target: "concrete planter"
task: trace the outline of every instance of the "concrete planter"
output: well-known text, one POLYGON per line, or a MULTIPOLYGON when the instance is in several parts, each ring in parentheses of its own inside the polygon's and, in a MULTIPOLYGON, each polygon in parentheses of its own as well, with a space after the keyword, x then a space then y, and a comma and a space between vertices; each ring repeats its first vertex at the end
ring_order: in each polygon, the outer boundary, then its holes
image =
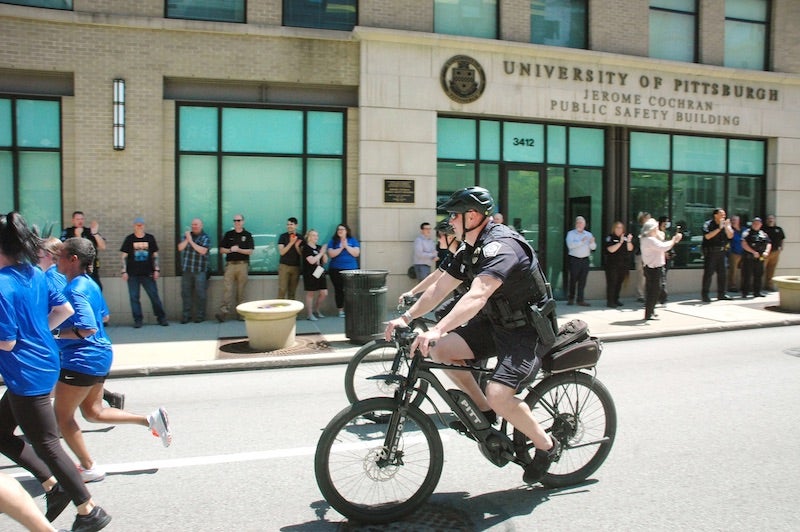
POLYGON ((296 315, 304 309, 304 304, 294 300, 275 299, 246 302, 236 306, 236 311, 244 317, 250 347, 257 351, 273 351, 294 346, 296 329, 296 315))
POLYGON ((779 293, 779 306, 781 310, 800 313, 800 276, 780 276, 773 277, 772 281, 779 293))

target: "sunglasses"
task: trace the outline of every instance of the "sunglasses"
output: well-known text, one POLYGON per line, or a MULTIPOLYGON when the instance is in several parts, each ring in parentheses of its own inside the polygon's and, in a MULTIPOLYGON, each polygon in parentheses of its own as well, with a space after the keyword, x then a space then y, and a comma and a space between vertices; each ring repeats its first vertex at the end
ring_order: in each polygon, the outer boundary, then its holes
POLYGON ((244 220, 242 219, 233 219, 234 222, 241 222, 244 220))

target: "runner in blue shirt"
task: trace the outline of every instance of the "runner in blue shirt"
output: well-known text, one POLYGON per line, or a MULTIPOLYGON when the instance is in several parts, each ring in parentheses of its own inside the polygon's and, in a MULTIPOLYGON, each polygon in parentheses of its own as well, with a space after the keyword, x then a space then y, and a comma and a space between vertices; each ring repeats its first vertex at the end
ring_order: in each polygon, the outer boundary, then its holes
POLYGON ((95 505, 77 470, 60 443, 54 412, 50 402, 50 392, 58 377, 59 367, 58 354, 50 330, 72 313, 72 309, 61 294, 48 290, 45 274, 35 266, 41 243, 18 213, 13 212, 0 216, 0 372, 8 388, 0 401, 0 452, 27 470, 41 482, 46 494, 46 516, 51 522, 61 514, 72 499, 78 512, 72 530, 95 531, 104 528, 112 518, 100 507, 95 505), (14 433, 18 425, 29 442, 14 433))
POLYGON ((104 320, 109 312, 99 287, 88 274, 89 265, 93 264, 95 251, 91 243, 85 239, 75 237, 65 240, 58 262, 59 271, 66 276, 68 283, 64 293, 75 310, 75 314, 66 321, 58 333, 61 363, 60 376, 56 385, 54 407, 61 434, 80 462, 79 470, 85 483, 103 480, 106 472, 96 464, 89 452, 74 416, 78 406, 85 420, 93 423, 122 424, 137 424, 149 428, 153 434, 160 437, 165 448, 172 442, 167 413, 164 408, 158 408, 148 416, 139 415, 115 408, 103 408, 103 385, 111 368, 113 357, 111 342, 105 331, 104 320))

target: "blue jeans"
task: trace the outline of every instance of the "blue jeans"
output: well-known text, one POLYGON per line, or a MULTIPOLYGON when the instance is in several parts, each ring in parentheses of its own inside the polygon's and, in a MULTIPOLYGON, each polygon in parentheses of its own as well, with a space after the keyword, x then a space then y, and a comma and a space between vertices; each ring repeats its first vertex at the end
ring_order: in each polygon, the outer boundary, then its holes
POLYGON ((182 316, 184 320, 188 320, 192 318, 194 303, 197 303, 196 308, 195 319, 205 321, 207 293, 207 274, 205 271, 199 272, 192 272, 184 271, 182 275, 181 284, 181 292, 183 304, 183 311, 182 316))
POLYGON ((431 273, 431 269, 430 265, 426 264, 414 264, 414 268, 417 280, 420 281, 424 279, 431 273))
POLYGON ((153 311, 159 322, 166 320, 165 312, 158 294, 157 287, 155 280, 150 276, 140 275, 142 276, 129 276, 128 281, 129 296, 133 316, 135 323, 141 323, 143 319, 142 309, 140 301, 140 286, 143 287, 151 302, 153 311))

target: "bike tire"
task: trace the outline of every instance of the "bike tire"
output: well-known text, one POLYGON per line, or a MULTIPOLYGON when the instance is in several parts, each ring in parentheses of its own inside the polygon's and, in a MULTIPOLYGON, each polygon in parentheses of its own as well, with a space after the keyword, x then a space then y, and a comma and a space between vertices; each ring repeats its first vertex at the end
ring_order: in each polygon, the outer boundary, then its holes
MULTIPOLYGON (((582 482, 597 470, 607 457, 613 444, 617 426, 617 414, 613 399, 605 386, 591 375, 578 371, 551 375, 538 383, 524 400, 541 426, 561 443, 562 449, 559 460, 553 463, 541 482, 544 487, 566 487, 582 482)), ((525 460, 532 459, 535 449, 525 435, 515 429, 514 441, 518 451, 524 447, 525 460)))
POLYGON ((393 399, 381 397, 360 401, 343 409, 326 426, 319 440, 315 455, 315 476, 322 495, 334 509, 349 519, 360 523, 375 524, 395 521, 413 512, 427 500, 434 490, 441 476, 444 458, 441 438, 435 425, 423 411, 416 407, 409 407, 401 429, 402 433, 398 448, 401 453, 396 464, 378 464, 383 449, 388 425, 375 423, 373 417, 385 417, 397 409, 397 404, 393 399))
MULTIPOLYGON (((361 400, 374 397, 393 397, 396 384, 378 379, 368 379, 377 375, 391 374, 393 362, 398 350, 397 343, 379 339, 368 343, 359 349, 348 363, 345 374, 345 392, 350 403, 355 403, 361 400)), ((416 406, 420 406, 424 400, 428 387, 428 382, 420 380, 417 384, 418 390, 414 392, 411 403, 416 406)), ((404 363, 398 369, 400 374, 407 375, 407 367, 404 363)))

